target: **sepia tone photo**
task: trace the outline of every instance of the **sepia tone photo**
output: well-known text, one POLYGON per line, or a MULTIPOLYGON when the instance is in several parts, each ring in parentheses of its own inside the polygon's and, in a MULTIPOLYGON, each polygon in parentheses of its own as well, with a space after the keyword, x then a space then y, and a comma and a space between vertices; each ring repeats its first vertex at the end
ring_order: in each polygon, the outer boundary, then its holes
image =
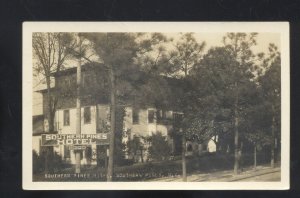
POLYGON ((23 187, 30 189, 76 189, 90 189, 108 189, 288 189, 289 167, 289 121, 288 117, 289 105, 288 23, 282 23, 60 23, 32 23, 24 23, 23 77, 23 187))

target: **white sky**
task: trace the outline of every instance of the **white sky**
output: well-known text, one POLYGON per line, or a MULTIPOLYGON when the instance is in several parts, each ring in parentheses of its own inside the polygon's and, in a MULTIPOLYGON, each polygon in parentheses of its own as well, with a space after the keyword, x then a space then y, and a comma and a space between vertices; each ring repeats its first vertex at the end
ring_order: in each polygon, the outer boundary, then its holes
MULTIPOLYGON (((257 45, 252 48, 254 53, 257 53, 262 52, 267 53, 268 51, 268 47, 270 43, 274 43, 279 49, 280 51, 280 34, 278 33, 258 33, 256 40, 257 40, 257 45)), ((205 51, 206 51, 212 47, 221 46, 223 45, 222 40, 226 33, 194 33, 194 37, 196 38, 198 42, 202 42, 205 41, 206 43, 205 51)), ((180 37, 180 33, 167 33, 169 34, 164 34, 169 37, 173 37, 175 41, 180 37)))

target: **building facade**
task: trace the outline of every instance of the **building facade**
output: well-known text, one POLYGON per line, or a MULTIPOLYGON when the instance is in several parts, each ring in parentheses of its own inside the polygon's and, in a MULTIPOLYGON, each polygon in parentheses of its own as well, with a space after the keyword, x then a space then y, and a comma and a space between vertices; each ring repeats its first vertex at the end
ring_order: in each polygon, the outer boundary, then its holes
MULTIPOLYGON (((110 122, 110 116, 109 93, 107 77, 99 65, 84 65, 82 69, 81 114, 81 134, 88 134, 105 133, 109 132, 110 122)), ((145 104, 140 107, 136 107, 131 101, 127 101, 127 103, 124 107, 123 125, 117 130, 122 130, 122 141, 124 144, 134 137, 146 137, 159 132, 165 137, 173 152, 176 150, 176 143, 171 132, 174 132, 174 123, 178 123, 181 113, 165 108, 157 108, 150 104, 145 104)), ((55 80, 55 87, 52 88, 54 95, 57 99, 57 104, 54 119, 54 131, 58 134, 76 134, 76 68, 70 68, 57 73, 52 74, 55 80)), ((97 164, 100 156, 106 158, 105 153, 105 148, 100 148, 96 145, 90 145, 82 153, 81 164, 97 164)), ((75 155, 73 150, 68 146, 55 146, 54 150, 65 162, 75 164, 75 155)), ((43 94, 43 111, 47 123, 47 113, 48 109, 47 100, 48 99, 46 89, 39 92, 43 94)), ((126 153, 125 158, 134 158, 131 153, 126 153)), ((147 154, 144 159, 139 159, 136 161, 147 160, 147 154)), ((36 143, 35 148, 39 147, 40 141, 36 143)))

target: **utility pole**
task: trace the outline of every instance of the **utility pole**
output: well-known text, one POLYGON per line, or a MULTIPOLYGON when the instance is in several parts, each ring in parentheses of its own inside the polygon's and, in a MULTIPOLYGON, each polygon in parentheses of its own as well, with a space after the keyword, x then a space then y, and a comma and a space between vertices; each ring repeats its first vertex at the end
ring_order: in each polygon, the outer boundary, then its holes
MULTIPOLYGON (((81 133, 81 40, 80 36, 78 36, 79 52, 78 62, 77 69, 77 91, 76 106, 77 110, 76 115, 76 135, 80 135, 81 133)), ((75 154, 76 165, 75 168, 75 173, 80 173, 81 165, 81 155, 80 150, 74 150, 75 154)))

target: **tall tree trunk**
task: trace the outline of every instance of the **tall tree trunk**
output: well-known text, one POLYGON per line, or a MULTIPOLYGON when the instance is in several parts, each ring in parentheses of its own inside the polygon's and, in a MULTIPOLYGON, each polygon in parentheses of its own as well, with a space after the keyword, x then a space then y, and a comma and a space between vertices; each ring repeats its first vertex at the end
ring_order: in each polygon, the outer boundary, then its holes
POLYGON ((254 170, 256 170, 257 164, 257 147, 255 142, 254 144, 254 170))
POLYGON ((96 108, 95 106, 96 110, 95 119, 95 123, 96 127, 95 125, 96 129, 96 133, 99 133, 99 110, 97 102, 96 103, 96 108))
MULTIPOLYGON (((46 132, 53 132, 53 122, 51 110, 52 106, 52 101, 50 89, 51 89, 50 74, 47 74, 46 77, 47 95, 47 103, 48 108, 47 111, 48 129, 49 131, 46 132)), ((45 173, 49 173, 50 163, 51 160, 50 157, 51 154, 50 153, 52 149, 51 149, 52 147, 50 146, 45 148, 45 173)))
POLYGON ((238 157, 239 155, 238 159, 239 163, 239 171, 243 171, 243 164, 244 166, 243 161, 242 153, 243 149, 243 143, 244 142, 240 141, 239 153, 238 157))
MULTIPOLYGON (((181 131, 182 133, 182 173, 183 181, 185 182, 187 181, 187 177, 186 162, 186 139, 185 135, 183 131, 181 131)), ((188 73, 188 66, 189 65, 185 64, 185 68, 184 70, 185 74, 185 78, 187 77, 188 73)))
POLYGON ((274 113, 275 113, 274 105, 272 105, 272 114, 273 112, 272 120, 272 124, 271 129, 272 135, 271 150, 271 167, 274 168, 275 166, 275 117, 274 113))
POLYGON ((51 95, 51 90, 50 92, 51 86, 50 74, 47 74, 46 78, 47 94, 47 100, 48 98, 47 104, 48 102, 47 106, 48 106, 47 112, 47 116, 49 128, 49 132, 53 132, 54 126, 54 121, 53 123, 54 117, 53 119, 52 109, 53 101, 51 95))
POLYGON ((186 155, 185 157, 186 151, 186 138, 184 134, 181 135, 183 135, 182 138, 182 173, 183 181, 186 182, 187 180, 186 165, 186 155))
POLYGON ((217 155, 219 148, 218 139, 216 138, 218 138, 216 134, 214 133, 213 129, 214 131, 214 120, 212 120, 211 123, 211 129, 210 129, 212 134, 215 134, 213 137, 214 138, 211 138, 215 144, 216 146, 216 151, 215 151, 217 155))
MULTIPOLYGON (((79 135, 81 134, 81 95, 80 97, 81 93, 81 59, 79 59, 77 69, 77 91, 76 106, 77 110, 76 115, 76 134, 79 135)), ((76 163, 75 168, 75 173, 80 173, 81 171, 81 155, 80 150, 76 150, 78 151, 75 151, 75 159, 76 163)))
POLYGON ((140 150, 141 162, 144 163, 143 154, 143 149, 140 150))
MULTIPOLYGON (((124 106, 120 106, 116 105, 115 118, 115 128, 114 143, 115 147, 114 148, 114 164, 117 165, 119 164, 117 163, 121 163, 122 159, 124 159, 124 152, 122 147, 123 143, 122 142, 123 134, 124 126, 123 128, 125 114, 125 110, 124 106)), ((116 97, 116 104, 117 102, 118 101, 116 97)))
POLYGON ((239 133, 238 128, 239 124, 238 109, 238 97, 237 82, 235 83, 236 89, 236 93, 234 109, 234 116, 235 120, 234 125, 234 141, 235 151, 234 168, 234 174, 238 174, 239 168, 239 133))
POLYGON ((275 154, 275 158, 277 162, 280 162, 281 158, 281 155, 280 150, 281 152, 280 145, 280 138, 279 140, 278 135, 276 132, 275 143, 275 149, 276 153, 275 154))
POLYGON ((114 151, 115 133, 115 128, 116 122, 115 124, 116 108, 116 97, 115 79, 114 72, 112 66, 110 66, 110 73, 109 78, 110 76, 111 92, 111 98, 110 96, 111 104, 111 120, 110 118, 111 126, 109 150, 109 157, 107 175, 107 181, 109 182, 113 180, 113 176, 114 160, 114 151))
POLYGON ((45 162, 44 167, 44 169, 45 173, 49 173, 49 160, 50 162, 49 157, 49 151, 50 153, 49 149, 50 150, 47 146, 45 149, 45 159, 44 164, 45 162))
POLYGON ((105 156, 105 167, 107 170, 108 166, 108 155, 107 155, 109 148, 108 150, 108 146, 104 146, 105 156))

